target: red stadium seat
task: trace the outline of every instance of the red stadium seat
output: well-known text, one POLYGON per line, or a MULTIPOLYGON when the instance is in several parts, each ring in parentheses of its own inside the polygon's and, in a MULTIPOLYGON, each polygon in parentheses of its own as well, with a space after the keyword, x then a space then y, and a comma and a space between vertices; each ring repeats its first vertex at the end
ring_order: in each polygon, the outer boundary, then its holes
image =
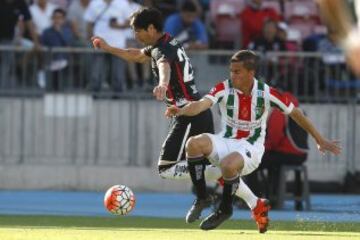
POLYGON ((210 12, 211 18, 214 22, 217 16, 222 15, 235 16, 239 14, 240 14, 244 7, 246 5, 245 0, 212 0, 210 3, 210 12))
POLYGON ((222 43, 232 43, 236 45, 240 42, 241 20, 240 22, 239 16, 246 4, 245 0, 213 0, 210 4, 210 14, 211 20, 214 24, 216 37, 217 42, 222 43))
POLYGON ((262 4, 263 8, 270 8, 274 9, 280 16, 282 14, 281 9, 280 2, 277 0, 269 0, 267 1, 263 1, 262 4))
POLYGON ((219 15, 216 18, 215 26, 216 36, 217 41, 222 42, 235 42, 240 40, 240 35, 241 23, 240 19, 236 17, 224 16, 219 15))
POLYGON ((314 0, 304 0, 300 1, 298 0, 296 1, 286 1, 285 4, 285 10, 284 15, 285 13, 285 18, 289 21, 292 19, 300 18, 304 19, 305 18, 312 18, 317 19, 318 22, 319 20, 319 15, 318 8, 314 0))

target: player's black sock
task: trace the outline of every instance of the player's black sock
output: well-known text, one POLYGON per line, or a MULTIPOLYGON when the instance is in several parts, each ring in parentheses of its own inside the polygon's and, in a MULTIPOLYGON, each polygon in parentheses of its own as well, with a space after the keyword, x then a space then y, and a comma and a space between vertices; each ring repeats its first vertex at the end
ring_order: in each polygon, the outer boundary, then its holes
POLYGON ((219 208, 225 213, 232 213, 233 208, 232 206, 234 195, 239 186, 239 176, 236 176, 236 177, 229 179, 225 179, 224 177, 224 183, 222 199, 221 203, 219 208))
POLYGON ((205 199, 207 197, 206 188, 206 184, 204 174, 205 168, 206 166, 204 162, 204 157, 202 156, 200 157, 193 157, 187 158, 188 162, 188 167, 191 178, 192 181, 195 187, 196 191, 197 198, 201 199, 205 199))

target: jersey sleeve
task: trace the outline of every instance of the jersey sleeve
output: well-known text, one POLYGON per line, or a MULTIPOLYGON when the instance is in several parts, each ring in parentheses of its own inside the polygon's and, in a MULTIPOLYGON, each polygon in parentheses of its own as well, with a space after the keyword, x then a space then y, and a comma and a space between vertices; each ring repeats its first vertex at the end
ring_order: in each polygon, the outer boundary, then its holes
POLYGON ((166 46, 162 47, 158 46, 160 47, 155 47, 151 52, 151 57, 157 62, 160 60, 164 60, 170 63, 174 61, 176 58, 177 57, 176 52, 166 46))
POLYGON ((274 88, 271 87, 270 90, 270 105, 277 108, 285 114, 290 114, 294 108, 294 105, 290 98, 285 94, 283 94, 274 88))
POLYGON ((223 82, 221 82, 211 89, 210 91, 205 97, 209 99, 213 102, 213 105, 220 102, 223 98, 225 93, 225 86, 223 82))

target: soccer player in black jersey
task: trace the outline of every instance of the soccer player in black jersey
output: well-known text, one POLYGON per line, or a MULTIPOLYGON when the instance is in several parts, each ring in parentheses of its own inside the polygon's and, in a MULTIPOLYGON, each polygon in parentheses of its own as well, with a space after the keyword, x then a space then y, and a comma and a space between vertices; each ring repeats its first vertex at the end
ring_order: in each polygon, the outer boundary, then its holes
MULTIPOLYGON (((156 99, 160 101, 165 101, 168 106, 176 106, 180 108, 191 101, 199 100, 201 97, 196 88, 193 69, 189 59, 182 46, 178 41, 167 33, 163 33, 163 20, 160 12, 153 8, 142 8, 133 14, 130 20, 130 24, 137 40, 147 46, 142 49, 120 49, 109 46, 101 37, 97 36, 92 38, 94 47, 105 51, 126 60, 140 63, 151 60, 152 69, 154 77, 158 80, 158 85, 153 89, 153 93, 156 99)), ((214 132, 212 115, 210 109, 196 116, 190 117, 175 117, 171 126, 167 137, 162 147, 159 160, 159 173, 161 177, 171 179, 190 179, 185 158, 184 148, 186 141, 189 137, 204 133, 212 133, 214 132)), ((221 172, 209 164, 206 168, 206 176, 210 179, 216 179, 221 177, 221 172)))

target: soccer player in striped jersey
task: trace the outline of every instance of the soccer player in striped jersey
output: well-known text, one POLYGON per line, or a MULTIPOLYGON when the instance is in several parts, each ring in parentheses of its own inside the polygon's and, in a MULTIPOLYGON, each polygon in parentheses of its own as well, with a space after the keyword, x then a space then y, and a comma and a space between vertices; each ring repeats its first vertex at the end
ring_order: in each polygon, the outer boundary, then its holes
POLYGON ((224 182, 222 199, 218 209, 202 221, 200 227, 205 230, 214 229, 231 216, 233 211, 232 202, 235 191, 239 188, 242 197, 252 210, 252 214, 261 233, 266 231, 269 220, 267 216, 269 209, 269 200, 257 198, 247 187, 240 177, 249 174, 259 166, 264 150, 264 140, 266 132, 266 120, 271 107, 276 107, 289 116, 314 138, 321 152, 327 151, 338 155, 341 151, 337 141, 329 141, 319 133, 308 118, 284 95, 275 89, 254 78, 257 66, 258 58, 256 54, 248 50, 242 50, 233 55, 230 62, 230 78, 218 84, 205 96, 200 100, 191 102, 182 108, 174 106, 168 107, 165 113, 167 117, 178 116, 192 116, 208 109, 215 104, 219 104, 222 117, 223 130, 217 135, 207 133, 192 137, 187 141, 186 150, 189 169, 192 181, 197 191, 197 198, 186 217, 186 222, 192 222, 197 219, 203 208, 201 202, 205 201, 206 193, 204 171, 204 157, 208 158, 212 164, 218 166, 222 171, 224 182))

